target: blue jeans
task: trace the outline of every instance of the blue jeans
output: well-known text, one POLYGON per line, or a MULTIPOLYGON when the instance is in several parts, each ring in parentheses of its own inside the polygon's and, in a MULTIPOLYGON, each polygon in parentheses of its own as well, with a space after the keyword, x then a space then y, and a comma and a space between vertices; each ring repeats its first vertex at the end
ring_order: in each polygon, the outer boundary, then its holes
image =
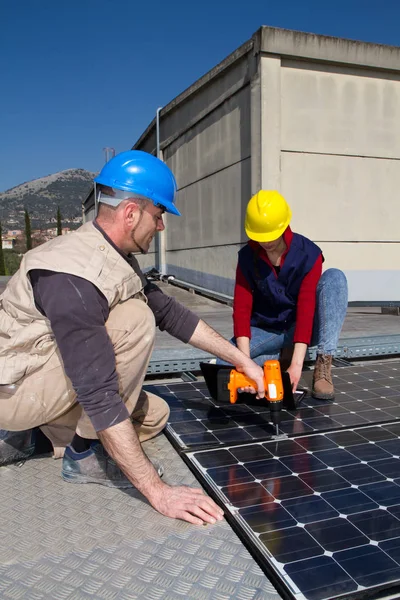
MULTIPOLYGON (((318 283, 316 293, 316 308, 313 327, 311 346, 317 346, 317 354, 333 355, 336 350, 340 334, 346 314, 348 301, 348 290, 346 277, 342 271, 332 268, 323 273, 318 283)), ((294 327, 282 333, 263 330, 263 329, 251 326, 250 356, 256 363, 262 366, 266 360, 278 359, 282 348, 293 345, 294 327)), ((217 364, 229 364, 218 359, 217 364)), ((232 337, 231 343, 236 346, 236 340, 232 337)))

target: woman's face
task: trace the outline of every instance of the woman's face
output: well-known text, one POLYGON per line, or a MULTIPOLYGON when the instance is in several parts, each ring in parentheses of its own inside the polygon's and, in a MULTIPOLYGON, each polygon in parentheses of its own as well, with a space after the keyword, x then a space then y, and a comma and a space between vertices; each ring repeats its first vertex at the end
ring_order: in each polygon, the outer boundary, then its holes
POLYGON ((280 236, 280 237, 273 241, 269 242, 259 242, 260 246, 267 252, 273 252, 279 248, 280 248, 282 244, 283 236, 280 236))

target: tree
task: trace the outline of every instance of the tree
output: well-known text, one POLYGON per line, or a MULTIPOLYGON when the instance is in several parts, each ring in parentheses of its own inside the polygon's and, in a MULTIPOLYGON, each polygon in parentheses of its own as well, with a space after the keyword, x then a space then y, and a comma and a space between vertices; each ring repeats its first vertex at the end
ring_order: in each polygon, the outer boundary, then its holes
POLYGON ((26 247, 27 251, 31 249, 32 249, 31 224, 29 214, 26 208, 25 211, 25 229, 26 247))
POLYGON ((20 263, 23 255, 19 255, 14 249, 6 249, 2 252, 4 253, 4 257, 6 269, 6 275, 10 276, 14 275, 19 268, 20 263))
POLYGON ((60 210, 60 208, 58 205, 57 214, 57 236, 63 235, 62 234, 62 221, 61 223, 62 218, 60 210))
POLYGON ((45 237, 41 231, 36 231, 33 233, 32 240, 32 244, 33 248, 34 248, 46 242, 46 238, 45 237))
POLYGON ((2 244, 2 229, 1 220, 0 223, 0 275, 2 276, 6 275, 6 270, 4 256, 2 244))
POLYGON ((13 248, 17 255, 21 255, 25 253, 26 251, 26 242, 24 233, 22 233, 16 236, 13 248))

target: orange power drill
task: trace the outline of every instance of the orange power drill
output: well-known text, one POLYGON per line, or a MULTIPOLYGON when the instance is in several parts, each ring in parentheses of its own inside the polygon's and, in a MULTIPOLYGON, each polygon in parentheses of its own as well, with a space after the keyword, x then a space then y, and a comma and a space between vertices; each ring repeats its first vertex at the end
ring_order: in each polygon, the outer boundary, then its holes
MULTIPOLYGON (((272 422, 275 426, 277 435, 279 435, 279 426, 281 418, 281 412, 284 393, 280 364, 278 360, 269 360, 264 363, 263 369, 264 373, 264 384, 266 397, 270 404, 271 418, 272 422)), ((230 402, 235 403, 237 398, 238 389, 249 386, 251 386, 257 389, 255 382, 246 376, 235 370, 231 370, 230 374, 230 378, 227 386, 230 393, 230 402)))

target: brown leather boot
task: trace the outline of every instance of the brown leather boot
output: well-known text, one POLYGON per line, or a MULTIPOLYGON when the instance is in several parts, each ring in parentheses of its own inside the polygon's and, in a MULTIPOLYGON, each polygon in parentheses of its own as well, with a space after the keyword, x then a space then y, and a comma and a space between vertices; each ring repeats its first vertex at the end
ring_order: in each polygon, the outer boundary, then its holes
POLYGON ((315 364, 313 377, 312 396, 315 398, 323 400, 330 400, 334 399, 334 389, 331 372, 332 362, 332 356, 319 354, 315 364))

